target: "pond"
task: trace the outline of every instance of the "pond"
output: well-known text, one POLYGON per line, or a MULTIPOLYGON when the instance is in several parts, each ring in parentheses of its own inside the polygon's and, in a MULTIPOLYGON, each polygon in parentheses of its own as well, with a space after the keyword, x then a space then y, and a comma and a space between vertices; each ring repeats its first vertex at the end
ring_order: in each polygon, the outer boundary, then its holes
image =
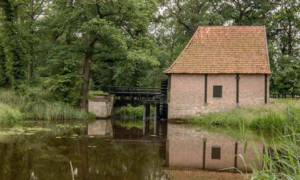
MULTIPOLYGON (((31 179, 35 180, 54 179, 58 180, 73 179, 83 180, 102 179, 120 179, 141 180, 160 179, 158 180, 170 179, 170 176, 176 176, 176 170, 186 170, 190 169, 203 170, 213 170, 218 171, 229 167, 228 171, 235 171, 231 168, 235 167, 244 172, 251 171, 251 166, 262 166, 262 163, 256 159, 256 153, 263 153, 263 147, 262 143, 253 141, 254 142, 246 147, 247 151, 244 152, 245 148, 244 143, 225 133, 227 132, 219 133, 193 127, 189 125, 166 123, 168 122, 159 122, 157 125, 157 133, 153 132, 153 125, 149 127, 144 134, 142 128, 134 127, 129 127, 115 120, 99 120, 92 122, 41 122, 29 121, 22 124, 7 128, 2 127, 0 133, 0 179, 11 180, 23 180, 31 179), (236 154, 242 154, 244 160, 236 154), (249 165, 246 169, 245 164, 249 165)), ((208 179, 212 179, 214 175, 210 175, 208 179)))

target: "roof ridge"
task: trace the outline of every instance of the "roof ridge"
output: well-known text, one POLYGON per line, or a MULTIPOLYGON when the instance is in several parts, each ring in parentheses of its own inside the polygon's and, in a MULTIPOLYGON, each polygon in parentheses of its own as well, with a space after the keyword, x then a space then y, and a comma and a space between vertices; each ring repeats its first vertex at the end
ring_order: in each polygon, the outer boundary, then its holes
POLYGON ((195 38, 197 34, 201 27, 202 26, 198 26, 197 30, 195 32, 192 37, 187 44, 183 50, 180 54, 168 69, 165 70, 164 73, 168 73, 166 72, 169 71, 176 63, 179 59, 184 53, 188 47, 189 47, 191 43, 194 38, 194 36, 195 38))
POLYGON ((239 26, 235 25, 231 26, 220 26, 216 25, 214 26, 197 26, 200 27, 213 27, 224 28, 237 27, 241 28, 244 27, 254 27, 252 28, 257 27, 255 28, 260 27, 262 28, 266 26, 257 25, 255 26, 247 26, 249 25, 245 26, 239 26))

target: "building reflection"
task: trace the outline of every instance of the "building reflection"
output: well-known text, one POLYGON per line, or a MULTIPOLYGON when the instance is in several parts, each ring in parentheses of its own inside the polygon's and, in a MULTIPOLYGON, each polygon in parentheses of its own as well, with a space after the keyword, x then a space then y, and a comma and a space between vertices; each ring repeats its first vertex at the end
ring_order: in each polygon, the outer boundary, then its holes
POLYGON ((113 137, 113 129, 112 124, 110 119, 106 119, 108 120, 102 120, 96 121, 92 123, 88 124, 88 128, 87 132, 88 132, 87 134, 91 136, 100 136, 109 137, 113 137))
POLYGON ((249 172, 253 166, 260 168, 262 167, 262 162, 257 159, 257 153, 262 156, 263 152, 263 144, 259 142, 249 142, 245 151, 245 144, 232 137, 223 134, 210 132, 198 129, 189 125, 175 124, 163 122, 158 122, 156 130, 157 128, 156 137, 152 127, 148 126, 145 134, 143 134, 143 130, 138 128, 125 128, 110 120, 100 120, 88 125, 88 135, 109 137, 115 141, 138 142, 136 143, 150 142, 159 144, 159 149, 160 158, 164 160, 166 167, 180 169, 187 169, 191 168, 195 169, 216 170, 234 170, 234 168, 244 172, 247 171, 249 172))
POLYGON ((263 144, 258 142, 249 143, 247 147, 246 152, 244 152, 245 144, 241 142, 239 142, 234 138, 220 134, 199 130, 193 127, 185 125, 168 124, 168 129, 167 154, 167 166, 173 168, 193 168, 209 170, 220 170, 229 168, 233 169, 234 167, 242 171, 250 171, 253 166, 260 168, 262 167, 262 162, 258 160, 255 151, 261 155, 263 152, 263 144))

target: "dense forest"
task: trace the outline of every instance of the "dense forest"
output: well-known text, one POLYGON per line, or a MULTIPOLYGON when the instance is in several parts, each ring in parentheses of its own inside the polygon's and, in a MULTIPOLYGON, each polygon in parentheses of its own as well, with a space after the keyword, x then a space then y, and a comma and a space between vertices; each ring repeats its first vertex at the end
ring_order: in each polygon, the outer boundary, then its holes
POLYGON ((198 26, 254 26, 261 25, 266 26, 267 32, 271 70, 271 92, 278 92, 286 91, 297 92, 300 85, 299 35, 300 23, 299 11, 300 5, 299 0, 0 0, 0 38, 0 87, 11 89, 22 92, 33 87, 38 87, 50 93, 53 99, 85 107, 89 89, 107 91, 107 86, 159 86, 160 80, 167 77, 162 73, 177 57, 193 34, 198 26))

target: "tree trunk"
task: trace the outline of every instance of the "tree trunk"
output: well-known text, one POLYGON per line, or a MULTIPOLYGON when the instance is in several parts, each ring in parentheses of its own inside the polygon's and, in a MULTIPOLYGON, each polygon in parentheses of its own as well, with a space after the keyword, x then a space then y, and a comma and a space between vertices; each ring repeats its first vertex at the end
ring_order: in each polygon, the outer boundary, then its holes
POLYGON ((242 25, 243 12, 241 11, 239 15, 238 21, 237 25, 240 26, 242 25))
POLYGON ((94 38, 89 45, 89 47, 86 53, 85 54, 84 62, 83 73, 83 82, 81 88, 81 107, 83 108, 87 108, 88 93, 89 87, 89 82, 91 74, 91 66, 93 55, 94 47, 96 40, 96 38, 94 38))
MULTIPOLYGON (((34 55, 33 50, 34 52, 33 42, 30 42, 30 56, 28 60, 28 78, 29 80, 32 79, 33 75, 33 69, 34 55)), ((31 28, 30 35, 31 33, 31 38, 33 38, 33 35, 34 33, 32 25, 33 25, 34 17, 35 13, 34 12, 34 0, 30 0, 30 13, 31 25, 30 30, 31 28)))
POLYGON ((288 32, 288 55, 292 55, 292 27, 291 22, 289 19, 288 32))

